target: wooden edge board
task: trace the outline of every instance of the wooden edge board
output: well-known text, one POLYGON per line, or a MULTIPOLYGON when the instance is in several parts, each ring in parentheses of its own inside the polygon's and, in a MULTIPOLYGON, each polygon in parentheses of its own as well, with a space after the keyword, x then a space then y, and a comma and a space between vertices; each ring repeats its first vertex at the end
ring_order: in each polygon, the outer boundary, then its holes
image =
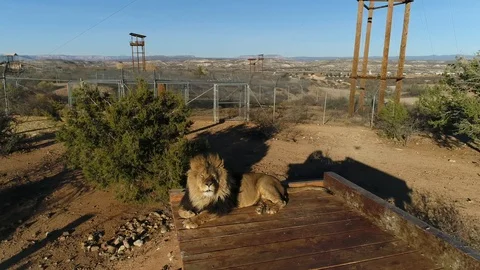
POLYGON ((372 221, 376 225, 400 238, 419 250, 423 251, 426 256, 448 269, 480 269, 480 254, 471 248, 464 245, 449 235, 433 227, 410 214, 389 203, 375 195, 335 173, 327 171, 324 175, 324 181, 325 187, 345 201, 346 205, 355 209, 372 221))

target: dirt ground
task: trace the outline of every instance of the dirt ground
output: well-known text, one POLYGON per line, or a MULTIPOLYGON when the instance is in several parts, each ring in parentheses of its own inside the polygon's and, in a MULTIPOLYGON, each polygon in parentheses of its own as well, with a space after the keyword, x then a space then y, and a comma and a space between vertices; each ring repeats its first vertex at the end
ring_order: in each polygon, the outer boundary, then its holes
MULTIPOLYGON (((189 137, 208 140, 211 147, 225 158, 225 164, 231 171, 242 172, 251 170, 273 174, 281 179, 304 179, 321 178, 324 171, 333 170, 400 207, 405 208, 414 201, 417 193, 438 196, 454 205, 461 215, 476 222, 480 221, 480 156, 478 152, 464 144, 449 150, 430 138, 416 137, 405 147, 383 139, 366 127, 338 125, 299 125, 271 138, 263 137, 261 132, 240 123, 230 122, 214 125, 210 122, 196 120, 189 137)), ((174 232, 156 233, 141 247, 135 247, 132 252, 120 259, 110 260, 108 256, 82 250, 81 244, 94 231, 104 231, 104 238, 110 238, 120 226, 132 218, 155 211, 162 211, 168 215, 168 207, 160 204, 147 206, 129 205, 118 202, 110 192, 92 189, 84 182, 80 173, 65 169, 62 157, 64 150, 62 146, 54 141, 53 124, 45 125, 43 119, 30 119, 29 125, 22 129, 35 139, 26 150, 0 159, 0 269, 158 269, 181 269, 180 255, 174 232)))

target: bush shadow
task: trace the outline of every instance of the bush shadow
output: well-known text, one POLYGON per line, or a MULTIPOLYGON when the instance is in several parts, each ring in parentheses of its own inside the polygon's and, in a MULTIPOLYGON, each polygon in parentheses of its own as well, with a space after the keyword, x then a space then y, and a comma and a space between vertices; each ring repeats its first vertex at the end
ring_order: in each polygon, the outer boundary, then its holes
POLYGON ((412 200, 412 191, 403 180, 367 165, 354 159, 348 157, 340 161, 335 161, 324 155, 322 151, 316 151, 309 155, 304 164, 290 164, 287 175, 289 181, 293 181, 316 178, 323 179, 324 172, 332 171, 344 177, 350 181, 373 193, 386 201, 392 202, 401 209, 405 210, 407 205, 411 204, 412 200))
POLYGON ((435 132, 436 133, 432 133, 432 138, 438 146, 450 149, 460 147, 464 144, 473 150, 480 153, 480 146, 476 142, 464 135, 449 135, 441 133, 435 132))
POLYGON ((217 132, 205 131, 197 135, 194 139, 194 141, 207 143, 209 148, 207 151, 217 153, 224 159, 225 166, 232 174, 239 174, 251 171, 254 164, 260 161, 266 154, 269 148, 266 142, 273 134, 270 136, 266 136, 258 126, 248 126, 245 124, 240 124, 238 125, 232 126, 217 132))
MULTIPOLYGON (((38 213, 41 208, 42 203, 56 190, 62 187, 68 183, 73 185, 73 189, 62 196, 54 199, 59 201, 68 202, 80 194, 87 190, 87 187, 80 183, 80 181, 75 181, 77 177, 75 171, 63 170, 51 177, 47 177, 37 181, 28 181, 25 183, 15 183, 9 187, 0 190, 0 240, 9 239, 14 232, 20 228, 28 228, 37 221, 30 221, 31 217, 38 213)), ((49 203, 55 203, 55 201, 49 201, 49 203)), ((55 213, 50 213, 47 215, 52 215, 55 213)))

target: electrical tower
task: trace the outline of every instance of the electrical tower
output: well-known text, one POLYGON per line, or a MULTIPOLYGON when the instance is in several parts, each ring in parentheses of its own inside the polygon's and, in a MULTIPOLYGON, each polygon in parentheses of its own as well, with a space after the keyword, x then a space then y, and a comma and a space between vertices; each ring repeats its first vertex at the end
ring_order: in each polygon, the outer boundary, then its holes
POLYGON ((132 70, 135 71, 135 66, 137 66, 137 71, 146 71, 145 47, 145 40, 144 40, 146 36, 144 35, 134 33, 130 33, 131 39, 130 43, 132 54, 132 70), (133 48, 135 47, 136 49, 133 48))

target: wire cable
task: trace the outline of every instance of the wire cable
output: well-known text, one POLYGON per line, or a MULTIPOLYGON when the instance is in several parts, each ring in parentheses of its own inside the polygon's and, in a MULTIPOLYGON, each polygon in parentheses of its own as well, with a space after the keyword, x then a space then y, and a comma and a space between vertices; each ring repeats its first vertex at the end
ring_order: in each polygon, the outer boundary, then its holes
POLYGON ((126 5, 122 7, 108 16, 92 26, 85 30, 80 33, 71 39, 67 41, 50 52, 49 54, 51 54, 59 49, 63 47, 74 40, 86 33, 107 20, 123 10, 134 3, 138 1, 139 0, 133 0, 126 5))
POLYGON ((436 54, 434 52, 433 44, 430 33, 428 25, 428 19, 427 21, 426 11, 424 3, 424 0, 421 1, 423 10, 423 12, 422 12, 424 16, 426 31, 429 39, 432 55, 436 54))
POLYGON ((458 43, 456 31, 456 26, 455 28, 453 13, 454 5, 453 5, 451 0, 449 1, 450 5, 450 9, 451 21, 454 35, 455 43, 457 51, 457 55, 458 54, 460 53, 458 43))

